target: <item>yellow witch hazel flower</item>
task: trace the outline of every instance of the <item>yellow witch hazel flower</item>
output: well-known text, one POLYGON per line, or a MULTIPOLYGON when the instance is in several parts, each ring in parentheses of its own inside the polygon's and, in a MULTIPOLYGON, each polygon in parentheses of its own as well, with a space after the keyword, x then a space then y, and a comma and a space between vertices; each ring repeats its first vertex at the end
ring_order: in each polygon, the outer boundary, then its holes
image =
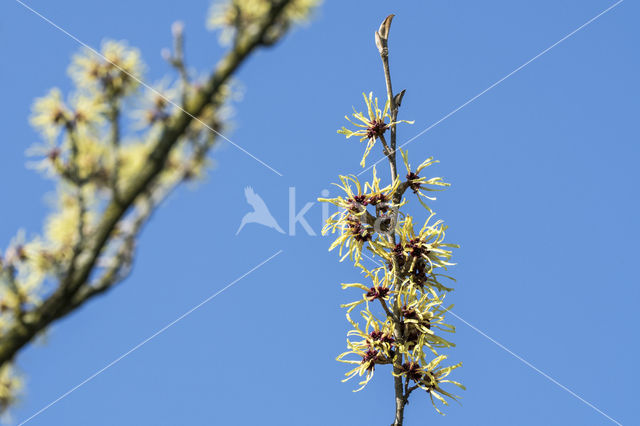
POLYGON ((27 162, 27 167, 36 170, 49 178, 57 177, 62 168, 62 163, 60 158, 61 154, 61 150, 57 145, 54 139, 48 139, 43 142, 33 145, 26 150, 26 155, 30 157, 39 157, 39 160, 31 161, 27 162))
POLYGON ((294 0, 288 7, 285 15, 287 19, 291 22, 299 23, 308 20, 313 10, 322 3, 322 0, 294 0))
POLYGON ((164 79, 153 85, 153 89, 146 88, 143 98, 137 101, 139 107, 133 111, 131 115, 136 120, 135 129, 143 129, 155 125, 165 123, 169 118, 174 110, 174 106, 180 102, 180 97, 181 91, 178 82, 164 79))
POLYGON ((14 237, 4 254, 0 253, 0 332, 14 320, 22 316, 26 310, 40 302, 40 292, 42 288, 42 284, 47 274, 51 271, 53 264, 51 257, 44 247, 43 243, 37 238, 30 241, 26 241, 24 231, 19 231, 15 238, 14 237))
POLYGON ((342 289, 354 288, 363 290, 362 298, 353 302, 341 305, 342 308, 348 308, 346 315, 348 321, 355 326, 356 324, 351 318, 350 314, 354 308, 363 303, 367 304, 368 308, 368 303, 377 300, 387 300, 389 296, 394 294, 392 287, 393 287, 393 279, 385 269, 383 279, 378 278, 379 273, 382 268, 377 268, 376 270, 368 271, 367 274, 372 280, 373 286, 369 288, 363 284, 359 283, 342 283, 342 289))
MULTIPOLYGON (((77 198, 63 188, 60 188, 56 210, 46 219, 44 236, 47 243, 51 245, 52 249, 60 253, 62 257, 69 255, 72 247, 76 242, 78 237, 78 232, 80 212, 80 206, 78 203, 77 198)), ((85 223, 85 227, 92 222, 93 214, 87 211, 83 218, 85 223)), ((90 196, 90 192, 86 192, 85 198, 90 196)), ((90 198, 86 200, 88 204, 92 204, 90 198)))
POLYGON ((436 191, 441 191, 450 186, 450 184, 443 181, 444 180, 440 177, 427 178, 419 176, 420 172, 425 168, 439 162, 430 157, 422 163, 418 167, 415 171, 412 171, 408 158, 408 152, 399 148, 407 171, 406 177, 409 188, 417 195, 420 202, 427 210, 431 211, 430 207, 423 201, 423 197, 431 201, 435 201, 436 197, 427 196, 423 191, 431 192, 436 191))
POLYGON ((80 179, 87 179, 92 176, 96 176, 100 174, 106 174, 106 169, 110 163, 112 153, 107 145, 101 142, 95 135, 90 135, 86 131, 84 135, 79 134, 77 138, 77 151, 75 163, 77 170, 77 174, 80 179))
POLYGON ((268 1, 262 0, 234 0, 232 1, 225 0, 214 2, 211 6, 207 22, 207 27, 212 30, 219 28, 230 31, 220 38, 224 45, 231 41, 231 36, 233 35, 235 26, 240 19, 247 21, 253 21, 262 17, 268 12, 270 5, 268 1))
POLYGON ((23 387, 23 383, 20 377, 16 376, 11 365, 7 363, 0 367, 0 404, 4 407, 9 406, 15 399, 17 394, 23 387))
POLYGON ((62 99, 62 95, 58 89, 53 89, 44 97, 37 99, 33 106, 31 120, 32 125, 43 133, 45 140, 41 143, 30 147, 27 151, 27 155, 32 156, 44 157, 40 161, 30 162, 29 166, 44 173, 47 177, 57 177, 65 173, 65 161, 67 164, 72 145, 76 155, 74 159, 78 168, 74 172, 76 178, 83 178, 96 170, 87 170, 87 163, 95 164, 103 160, 106 148, 97 146, 97 139, 100 135, 100 126, 104 121, 106 106, 99 98, 81 93, 77 93, 72 96, 68 106, 62 99), (59 138, 61 128, 65 128, 64 137, 59 138))
POLYGON ((397 298, 400 302, 400 313, 404 319, 400 327, 403 338, 403 342, 398 342, 398 347, 401 352, 420 357, 424 355, 424 347, 428 348, 437 357, 437 348, 446 348, 455 346, 453 343, 436 334, 437 330, 451 333, 455 332, 455 327, 444 322, 446 313, 452 306, 443 308, 444 296, 438 295, 430 288, 426 293, 417 298, 413 292, 404 292, 397 298))
POLYGON ((378 138, 384 141, 384 134, 390 127, 399 123, 404 123, 413 124, 415 121, 410 121, 402 120, 391 122, 391 116, 389 112, 389 101, 386 102, 382 111, 378 105, 378 98, 373 99, 373 92, 370 92, 368 96, 364 92, 363 95, 367 108, 367 116, 355 109, 352 115, 356 121, 352 121, 348 116, 344 116, 348 121, 359 129, 354 131, 343 127, 337 132, 343 134, 348 138, 355 136, 360 136, 360 142, 367 140, 368 142, 360 164, 364 168, 366 159, 378 138), (385 120, 389 120, 388 124, 385 120))
POLYGON ((103 43, 100 55, 87 48, 80 53, 75 55, 69 70, 69 74, 78 87, 93 91, 97 91, 109 97, 120 96, 130 93, 136 89, 145 67, 138 49, 131 48, 124 42, 119 42, 108 40, 103 43))
POLYGON ((32 113, 30 121, 35 128, 41 131, 44 136, 51 139, 55 138, 59 133, 62 127, 72 119, 72 113, 63 101, 61 91, 57 88, 52 88, 46 96, 36 99, 32 109, 32 113))
POLYGON ((353 392, 357 392, 363 389, 373 377, 376 365, 388 364, 392 363, 393 354, 392 349, 395 342, 393 335, 392 324, 388 320, 383 322, 377 319, 368 309, 361 312, 361 315, 366 321, 364 330, 361 330, 358 323, 352 322, 354 329, 348 332, 347 345, 348 350, 337 357, 337 361, 356 366, 345 374, 346 378, 342 380, 345 382, 357 376, 365 378, 359 383, 360 387, 353 392), (358 356, 354 359, 345 358, 352 355, 358 356), (348 337, 355 337, 361 340, 352 340, 348 337))
POLYGON ((399 244, 393 248, 396 255, 405 254, 411 259, 414 264, 421 261, 425 261, 428 266, 428 272, 432 272, 435 267, 443 267, 446 271, 446 267, 455 264, 449 262, 452 256, 452 251, 448 248, 459 248, 457 244, 444 243, 446 227, 441 219, 429 225, 430 220, 436 215, 432 213, 427 219, 420 230, 416 235, 413 224, 413 219, 410 215, 401 221, 398 234, 400 238, 399 244))
POLYGON ((379 245, 378 239, 373 239, 376 227, 381 228, 390 221, 383 216, 393 207, 392 198, 398 187, 399 181, 381 189, 374 167, 374 175, 373 184, 366 183, 363 188, 356 176, 340 176, 342 185, 334 184, 345 192, 346 197, 341 196, 331 199, 319 198, 319 201, 331 203, 342 209, 330 216, 323 228, 322 234, 339 232, 340 234, 331 246, 329 250, 339 247, 339 252, 342 257, 341 261, 348 257, 355 260, 356 264, 360 264, 363 244, 368 242, 371 249, 376 252, 379 245), (367 206, 374 206, 376 213, 383 219, 376 222, 374 217, 367 211, 367 206), (346 252, 342 254, 346 246, 346 252))
POLYGON ((445 379, 453 370, 462 366, 462 362, 448 367, 437 368, 441 362, 448 357, 441 354, 422 368, 419 362, 409 361, 403 364, 397 373, 393 372, 392 374, 397 377, 406 377, 413 381, 418 388, 426 391, 429 395, 433 406, 439 414, 443 414, 438 408, 435 403, 434 398, 443 404, 448 406, 448 403, 444 396, 456 400, 460 397, 447 392, 440 386, 445 383, 450 383, 464 390, 466 389, 463 385, 458 382, 445 379))
POLYGON ((3 286, 0 289, 0 315, 10 312, 14 312, 18 309, 22 309, 26 306, 31 305, 35 305, 41 301, 38 293, 41 289, 42 283, 44 276, 26 272, 22 272, 19 277, 24 279, 12 286, 3 286))
POLYGON ((98 126, 105 122, 104 118, 108 107, 103 100, 93 96, 87 96, 83 94, 76 94, 73 98, 71 103, 73 111, 73 118, 76 128, 81 134, 90 131, 95 134, 98 126))
POLYGON ((128 182, 136 177, 144 166, 148 158, 151 147, 147 142, 132 141, 120 147, 119 154, 119 177, 123 184, 128 182))

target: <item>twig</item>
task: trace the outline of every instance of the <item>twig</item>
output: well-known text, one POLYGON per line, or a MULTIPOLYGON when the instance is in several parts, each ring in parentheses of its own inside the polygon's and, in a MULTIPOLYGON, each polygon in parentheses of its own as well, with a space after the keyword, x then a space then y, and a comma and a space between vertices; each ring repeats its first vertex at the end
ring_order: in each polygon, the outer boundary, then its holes
POLYGON ((114 201, 119 201, 120 197, 118 188, 119 172, 120 161, 119 160, 120 132, 120 109, 118 103, 118 98, 112 97, 109 102, 108 118, 110 126, 110 143, 113 155, 113 161, 112 165, 113 169, 110 178, 110 183, 113 194, 114 201))
POLYGON ((179 74, 181 82, 181 95, 182 97, 181 102, 184 107, 186 103, 187 96, 190 85, 190 81, 186 67, 184 49, 184 24, 178 20, 172 26, 172 32, 174 39, 174 55, 170 57, 170 62, 177 70, 179 74))
MULTIPOLYGON (((393 123, 397 121, 398 109, 395 96, 393 92, 389 61, 388 39, 390 28, 394 15, 388 15, 375 33, 375 42, 381 58, 384 73, 387 96, 392 124, 389 125, 390 139, 388 143, 382 134, 380 138, 383 144, 387 158, 389 162, 392 184, 395 184, 398 178, 396 156, 396 127, 393 123)), ((404 418, 404 408, 407 403, 407 383, 403 384, 402 367, 405 356, 399 352, 394 361, 394 382, 396 409, 393 426, 402 426, 404 418)), ((399 340, 404 338, 400 310, 400 298, 398 295, 394 309, 394 332, 399 340)), ((391 220, 391 231, 388 236, 389 242, 395 246, 395 229, 398 217, 398 207, 392 207, 390 216, 391 220)), ((394 274, 394 287, 399 278, 397 275, 398 271, 397 259, 394 255, 392 258, 394 274)), ((406 186, 402 186, 402 192, 406 191, 406 186)), ((401 199, 402 194, 393 198, 401 199)), ((397 285, 399 296, 400 290, 397 285)))

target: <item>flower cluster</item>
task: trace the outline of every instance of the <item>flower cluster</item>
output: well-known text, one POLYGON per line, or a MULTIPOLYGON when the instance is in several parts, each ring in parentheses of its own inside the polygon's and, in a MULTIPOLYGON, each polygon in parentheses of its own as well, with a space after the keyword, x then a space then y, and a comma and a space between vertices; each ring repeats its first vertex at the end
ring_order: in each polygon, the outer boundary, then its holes
POLYGON ((384 242, 378 239, 373 239, 375 233, 384 229, 388 230, 391 223, 390 213, 394 207, 399 207, 391 200, 398 189, 398 185, 390 185, 382 188, 374 166, 372 182, 363 186, 355 176, 340 176, 342 185, 335 184, 344 191, 345 195, 333 199, 319 198, 319 201, 333 204, 341 209, 329 217, 323 229, 323 234, 330 233, 341 233, 331 246, 330 250, 338 246, 342 261, 349 256, 356 264, 361 265, 362 249, 367 242, 370 249, 380 252, 384 247, 384 242), (375 212, 375 216, 368 210, 372 208, 375 212))
MULTIPOLYGON (((90 252, 90 243, 110 206, 121 201, 119 197, 140 180, 140 176, 149 164, 160 136, 179 113, 176 107, 179 103, 196 97, 203 83, 191 80, 188 73, 170 81, 166 80, 147 91, 140 90, 140 79, 145 68, 138 50, 121 42, 105 41, 99 53, 86 47, 73 57, 69 72, 75 88, 67 96, 55 87, 34 102, 30 122, 41 135, 41 141, 28 149, 27 154, 35 159, 27 164, 55 182, 57 195, 50 201, 51 211, 45 221, 41 235, 27 236, 20 231, 6 250, 0 251, 0 336, 26 324, 37 323, 38 310, 77 265, 83 251, 90 252)), ((172 146, 160 171, 137 197, 113 228, 98 257, 91 275, 83 284, 87 293, 94 284, 100 284, 99 278, 108 277, 107 286, 123 279, 130 266, 136 234, 152 209, 180 182, 192 180, 202 175, 208 163, 208 153, 214 142, 215 134, 211 129, 220 130, 235 89, 230 81, 217 90, 197 118, 181 134, 172 146)), ((0 413, 12 402, 21 386, 19 379, 14 376, 11 362, 4 362, 0 367, 0 413)))
POLYGON ((377 140, 382 140, 384 153, 392 164, 391 182, 383 187, 374 166, 372 181, 361 183, 356 176, 340 176, 340 187, 344 195, 329 199, 322 198, 318 201, 333 203, 338 209, 326 222, 323 234, 336 233, 337 237, 329 249, 339 248, 341 261, 349 257, 362 272, 369 283, 362 282, 343 284, 343 289, 360 291, 359 298, 343 305, 348 320, 352 327, 347 336, 347 350, 338 357, 338 361, 354 366, 346 374, 346 380, 362 377, 357 390, 361 390, 373 377, 377 365, 390 365, 392 374, 401 385, 402 392, 400 396, 405 402, 413 390, 421 389, 427 392, 438 412, 435 401, 448 405, 447 398, 456 399, 443 385, 452 384, 464 389, 460 383, 446 379, 450 372, 462 364, 445 367, 439 366, 446 357, 438 352, 455 346, 445 335, 455 332, 455 327, 447 323, 445 317, 452 306, 445 306, 445 296, 454 289, 441 282, 454 279, 443 273, 451 265, 452 249, 459 246, 445 241, 446 225, 440 220, 435 220, 435 214, 426 203, 435 199, 425 193, 441 190, 450 185, 438 177, 422 177, 420 172, 437 162, 430 157, 414 170, 410 166, 407 152, 400 150, 407 170, 405 179, 395 173, 394 155, 395 140, 385 141, 385 132, 402 121, 391 121, 388 99, 383 110, 378 107, 378 101, 370 94, 365 100, 369 114, 354 113, 356 130, 342 129, 338 132, 348 137, 356 136, 368 141, 361 164, 364 168, 364 162, 377 140), (415 226, 413 217, 403 210, 413 196, 430 212, 421 228, 415 226), (359 307, 363 324, 354 318, 353 311, 359 307), (365 260, 373 263, 375 267, 369 267, 365 260))
MULTIPOLYGON (((19 232, 4 252, 0 252, 0 334, 4 334, 18 323, 27 324, 33 321, 33 312, 52 291, 51 284, 61 279, 88 236, 93 232, 100 213, 114 192, 137 174, 147 158, 148 152, 132 152, 131 147, 149 145, 145 142, 129 140, 120 142, 118 117, 112 112, 121 112, 123 102, 137 96, 138 79, 144 67, 139 52, 123 43, 108 41, 103 44, 100 54, 86 48, 73 57, 69 72, 76 89, 67 96, 55 87, 44 96, 34 101, 30 123, 42 136, 42 141, 28 150, 27 154, 38 159, 28 164, 56 182, 57 193, 51 204, 51 212, 45 220, 42 235, 26 238, 25 232, 19 232), (127 171, 126 164, 138 164, 127 171)), ((20 387, 19 379, 13 376, 11 364, 5 363, 0 368, 0 410, 6 408, 20 387)))
POLYGON ((119 96, 130 94, 138 87, 145 67, 141 60, 140 52, 136 49, 128 47, 125 42, 107 41, 103 44, 100 54, 87 48, 75 56, 69 69, 69 73, 77 86, 101 93, 106 96, 119 96))
MULTIPOLYGON (((207 22, 208 28, 212 30, 221 29, 220 42, 224 45, 229 44, 239 32, 250 33, 254 32, 260 19, 268 15, 272 7, 276 6, 278 2, 267 0, 225 0, 214 2, 211 7, 207 22)), ((280 21, 266 37, 271 40, 276 40, 286 28, 294 24, 304 22, 308 19, 315 8, 320 4, 322 0, 290 0, 286 5, 280 21)))

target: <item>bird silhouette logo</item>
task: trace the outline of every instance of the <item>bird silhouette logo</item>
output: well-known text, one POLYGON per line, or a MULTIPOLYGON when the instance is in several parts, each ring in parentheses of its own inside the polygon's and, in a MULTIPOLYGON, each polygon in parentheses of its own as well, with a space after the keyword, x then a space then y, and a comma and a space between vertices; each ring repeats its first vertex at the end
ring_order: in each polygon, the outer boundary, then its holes
POLYGON ((279 226, 276 220, 272 215, 262 198, 256 193, 254 191, 252 187, 246 187, 244 192, 247 203, 252 206, 254 210, 248 213, 242 218, 241 223, 236 233, 237 236, 247 223, 257 223, 276 230, 280 233, 285 234, 284 230, 279 226))

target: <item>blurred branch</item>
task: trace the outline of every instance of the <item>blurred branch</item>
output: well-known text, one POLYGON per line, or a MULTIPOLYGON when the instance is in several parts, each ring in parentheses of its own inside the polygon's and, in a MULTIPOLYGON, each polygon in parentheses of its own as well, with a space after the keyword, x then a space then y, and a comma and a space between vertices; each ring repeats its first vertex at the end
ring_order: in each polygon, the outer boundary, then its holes
POLYGON ((107 111, 110 127, 110 145, 114 152, 110 185, 115 200, 119 200, 119 191, 118 187, 119 171, 120 162, 117 154, 120 143, 120 110, 117 98, 112 98, 109 100, 108 113, 107 111))
MULTIPOLYGON (((81 237, 74 258, 62 275, 56 289, 41 302, 22 314, 24 323, 14 322, 0 337, 0 366, 10 362, 20 350, 51 323, 71 312, 93 297, 106 291, 125 278, 129 273, 133 259, 134 245, 137 236, 162 197, 148 195, 156 185, 159 176, 166 168, 169 155, 186 133, 193 122, 208 108, 218 109, 222 102, 221 90, 231 77, 242 65, 250 54, 258 48, 271 44, 284 33, 282 24, 284 9, 294 0, 281 0, 272 2, 268 13, 257 21, 252 32, 238 31, 233 47, 218 63, 205 84, 195 92, 184 95, 183 111, 175 111, 163 124, 162 130, 153 144, 147 159, 135 178, 118 186, 105 208, 92 232, 84 236, 84 208, 80 208, 81 222, 78 232, 81 237), (129 211, 142 200, 149 204, 148 208, 134 217, 127 234, 123 237, 111 267, 107 267, 95 280, 90 282, 90 277, 99 270, 99 258, 104 255, 115 238, 120 238, 117 231, 126 223, 129 211)), ((116 145, 119 140, 118 114, 116 109, 111 110, 112 143, 116 145)), ((191 161, 201 161, 213 143, 213 139, 201 145, 194 152, 191 161)), ((83 178, 74 170, 71 174, 75 179, 82 195, 83 178)), ((179 68, 184 84, 188 84, 184 62, 179 68)), ((181 42, 175 45, 182 49, 181 42)), ((72 154, 77 155, 77 148, 72 154)))
POLYGON ((190 85, 190 81, 185 61, 184 48, 184 24, 181 22, 175 22, 172 26, 172 33, 174 40, 174 51, 173 56, 168 49, 162 51, 163 56, 177 71, 180 77, 182 89, 182 94, 181 105, 183 106, 186 104, 187 92, 190 85))

